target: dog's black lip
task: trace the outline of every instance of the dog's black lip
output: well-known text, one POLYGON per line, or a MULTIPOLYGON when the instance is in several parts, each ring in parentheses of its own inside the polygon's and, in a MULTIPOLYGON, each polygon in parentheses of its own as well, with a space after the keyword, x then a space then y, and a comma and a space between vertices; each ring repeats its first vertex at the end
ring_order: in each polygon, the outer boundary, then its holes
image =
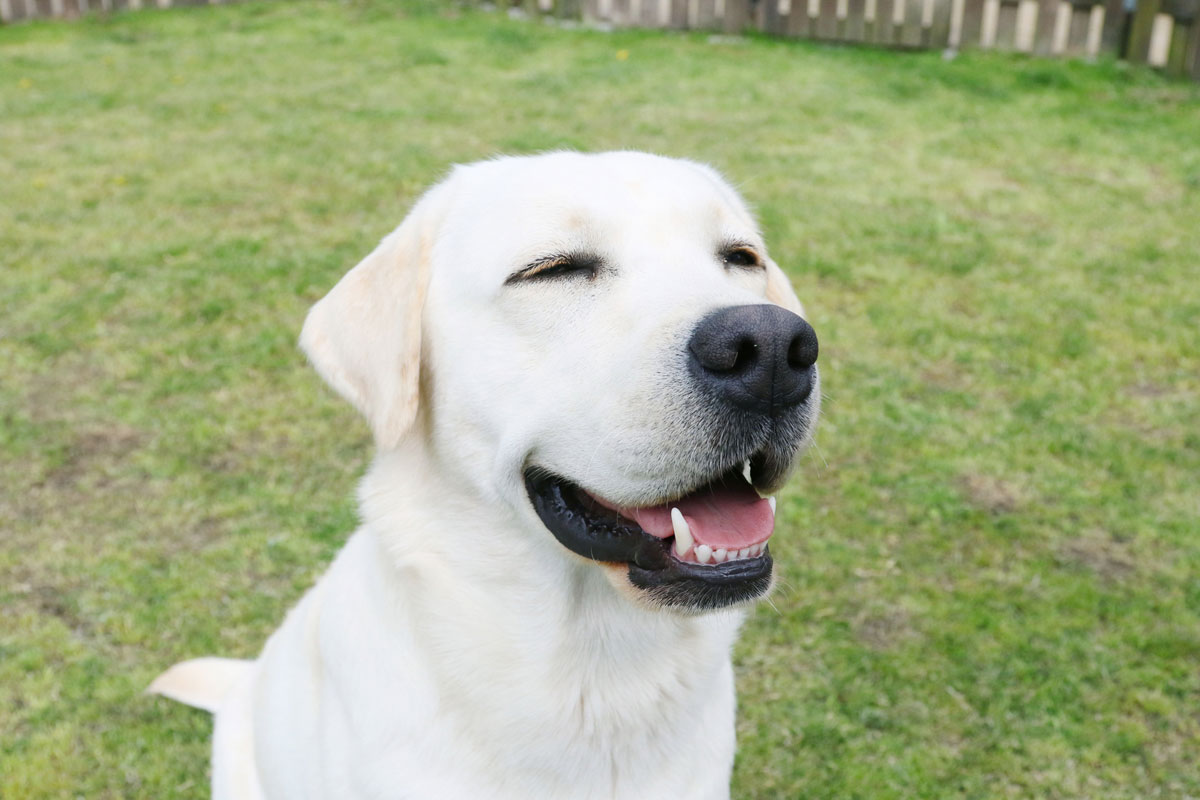
POLYGON ((760 597, 770 589, 774 562, 767 547, 761 556, 710 566, 702 566, 673 559, 668 568, 657 570, 644 570, 636 565, 629 566, 629 577, 632 584, 645 592, 661 605, 680 608, 699 608, 710 610, 736 605, 760 597))
POLYGON ((758 557, 705 565, 682 561, 672 555, 673 537, 661 539, 646 532, 635 523, 606 510, 589 513, 574 493, 582 490, 568 480, 536 467, 525 469, 524 477, 527 493, 539 518, 561 544, 577 554, 595 561, 628 565, 632 584, 655 594, 664 605, 716 608, 734 604, 762 594, 770 584, 773 561, 768 548, 758 557))
POLYGON ((540 519, 561 544, 577 554, 596 561, 634 564, 649 570, 665 568, 670 558, 665 546, 665 541, 651 535, 632 522, 615 515, 587 514, 580 503, 570 496, 576 489, 575 485, 557 476, 535 468, 529 468, 524 475, 527 493, 540 519))

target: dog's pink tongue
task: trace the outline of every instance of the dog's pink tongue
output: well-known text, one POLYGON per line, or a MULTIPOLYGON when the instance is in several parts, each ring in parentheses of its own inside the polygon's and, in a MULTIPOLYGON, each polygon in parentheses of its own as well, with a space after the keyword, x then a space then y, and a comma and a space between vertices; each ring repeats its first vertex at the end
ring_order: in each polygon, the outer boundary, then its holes
POLYGON ((773 534, 774 514, 767 499, 760 498, 747 483, 744 488, 707 488, 668 504, 639 508, 621 508, 597 499, 601 503, 634 521, 647 532, 656 537, 666 538, 674 534, 670 511, 672 507, 679 508, 686 520, 696 543, 709 545, 713 549, 740 549, 766 541, 773 534))

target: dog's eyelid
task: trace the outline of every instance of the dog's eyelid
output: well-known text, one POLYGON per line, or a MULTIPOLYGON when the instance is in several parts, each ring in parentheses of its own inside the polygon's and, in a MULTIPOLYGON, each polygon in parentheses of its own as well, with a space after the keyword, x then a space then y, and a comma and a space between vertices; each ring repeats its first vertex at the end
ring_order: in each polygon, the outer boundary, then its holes
POLYGON ((591 253, 559 253, 538 258, 511 274, 505 281, 506 285, 527 281, 556 279, 574 275, 584 275, 589 278, 595 277, 604 263, 600 257, 591 253))
POLYGON ((765 260, 760 254, 759 249, 751 244, 743 242, 727 242, 719 249, 718 255, 725 266, 747 269, 762 269, 765 265, 765 260))

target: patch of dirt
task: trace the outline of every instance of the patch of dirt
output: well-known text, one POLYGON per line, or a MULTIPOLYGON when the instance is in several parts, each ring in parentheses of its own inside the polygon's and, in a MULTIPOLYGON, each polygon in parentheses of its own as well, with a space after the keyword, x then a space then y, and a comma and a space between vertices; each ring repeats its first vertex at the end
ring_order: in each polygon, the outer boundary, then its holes
POLYGON ((106 375, 105 371, 97 365, 86 360, 82 354, 67 357, 60 357, 38 374, 27 374, 17 383, 25 388, 21 404, 33 420, 40 422, 70 418, 74 409, 79 403, 79 395, 90 387, 100 383, 106 375))
POLYGON ((1171 388, 1152 381, 1143 381, 1127 387, 1127 391, 1134 396, 1149 398, 1155 398, 1164 396, 1171 393, 1171 388))
POLYGON ((962 477, 963 490, 969 502, 974 506, 995 515, 1010 513, 1021 506, 1024 498, 1018 487, 1010 482, 993 476, 976 473, 968 473, 962 477))
POLYGON ((1117 582, 1136 572, 1137 563, 1126 544, 1101 531, 1091 531, 1083 535, 1067 540, 1058 547, 1057 560, 1064 565, 1082 567, 1096 574, 1106 581, 1117 582))
POLYGON ((944 391, 962 391, 968 388, 970 382, 961 369, 949 362, 942 361, 929 364, 920 374, 920 379, 925 384, 944 391))
POLYGON ((40 581, 27 571, 9 584, 13 605, 17 607, 23 607, 37 614, 55 617, 80 638, 88 638, 94 632, 94 622, 81 616, 78 611, 76 599, 77 589, 70 586, 57 585, 40 581))
POLYGON ((992 475, 981 475, 976 472, 962 476, 962 489, 971 505, 995 515, 1016 511, 1024 502, 1020 489, 1013 483, 992 475))
POLYGON ((122 460, 145 443, 149 436, 140 430, 120 424, 115 424, 102 428, 93 428, 79 432, 70 445, 65 460, 47 475, 45 482, 49 487, 66 488, 78 484, 83 477, 98 466, 122 460))
POLYGON ((897 607, 882 610, 876 609, 860 613, 852 622, 853 629, 857 638, 873 650, 887 650, 913 635, 910 615, 903 609, 897 607))

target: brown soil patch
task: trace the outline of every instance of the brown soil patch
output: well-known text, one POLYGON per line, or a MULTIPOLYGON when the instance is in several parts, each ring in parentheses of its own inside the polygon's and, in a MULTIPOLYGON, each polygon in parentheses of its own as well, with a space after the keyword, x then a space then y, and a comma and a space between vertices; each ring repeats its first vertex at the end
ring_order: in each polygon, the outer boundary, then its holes
POLYGON ((1014 511, 1022 504, 1023 498, 1018 488, 1013 484, 993 476, 971 473, 962 477, 963 489, 969 502, 974 506, 993 514, 1002 514, 1014 511))
POLYGON ((864 611, 853 620, 853 629, 858 639, 874 650, 888 650, 913 634, 910 616, 905 610, 897 607, 888 609, 864 611))
POLYGON ((1083 567, 1108 581, 1118 581, 1131 575, 1136 571, 1137 563, 1126 544, 1115 540, 1108 534, 1100 531, 1093 531, 1060 544, 1056 557, 1063 564, 1083 567))

